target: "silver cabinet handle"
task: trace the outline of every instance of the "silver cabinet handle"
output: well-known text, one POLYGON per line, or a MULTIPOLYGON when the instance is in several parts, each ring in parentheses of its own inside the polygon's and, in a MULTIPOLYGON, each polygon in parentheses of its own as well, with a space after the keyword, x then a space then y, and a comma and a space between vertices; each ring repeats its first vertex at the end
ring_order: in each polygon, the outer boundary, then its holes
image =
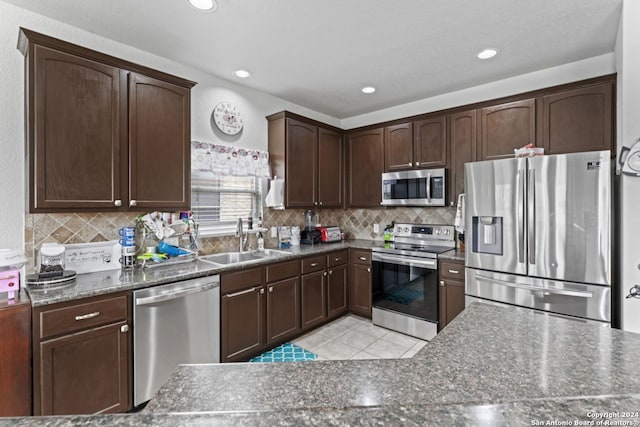
POLYGON ((311 263, 310 265, 311 267, 315 267, 319 265, 319 263, 311 263))
MULTIPOLYGON (((195 293, 203 292, 218 286, 218 282, 212 282, 203 284, 189 288, 183 289, 179 289, 174 292, 155 295, 140 298, 136 298, 135 302, 136 306, 148 305, 160 302, 181 298, 187 295, 195 293)), ((229 294, 226 296, 232 297, 239 293, 234 294, 229 294)), ((244 293, 244 291, 240 293, 244 293)))
POLYGON ((116 200, 115 199, 114 204, 116 207, 120 207, 122 205, 122 201, 118 199, 119 200, 116 200))
POLYGON ((129 331, 129 326, 127 325, 122 325, 120 329, 121 331, 121 333, 125 333, 129 331))
POLYGON ((461 273, 457 270, 453 270, 449 269, 448 272, 454 274, 458 274, 461 273))
POLYGON ((130 200, 129 205, 129 206, 133 207, 137 206, 137 201, 135 200, 130 200))
POLYGON ((273 286, 270 286, 269 288, 269 292, 272 293, 273 291, 273 286))
POLYGON ((371 267, 370 269, 369 267, 365 270, 370 273, 371 271, 371 267))
POLYGON ((358 258, 362 261, 367 261, 367 258, 365 257, 360 257, 358 258))
POLYGON ((445 287, 445 281, 440 281, 440 285, 441 287, 445 287))
POLYGON ((476 279, 479 281, 483 281, 489 283, 494 283, 518 289, 529 290, 539 292, 569 296, 588 298, 593 297, 593 293, 588 291, 578 291, 557 289, 540 287, 510 282, 498 279, 492 279, 484 276, 476 275, 476 279))
POLYGON ((95 312, 94 312, 82 315, 75 316, 75 320, 77 321, 89 319, 94 318, 100 315, 102 313, 98 311, 97 311, 95 312))
POLYGON ((334 258, 335 263, 336 262, 341 260, 341 258, 339 257, 335 257, 337 258, 334 258))

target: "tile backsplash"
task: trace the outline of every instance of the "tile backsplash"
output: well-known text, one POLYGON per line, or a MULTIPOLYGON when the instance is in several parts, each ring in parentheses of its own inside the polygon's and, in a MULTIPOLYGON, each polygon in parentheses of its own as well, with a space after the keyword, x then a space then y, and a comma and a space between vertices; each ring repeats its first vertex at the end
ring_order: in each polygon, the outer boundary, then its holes
MULTIPOLYGON (((25 252, 28 259, 27 271, 33 269, 36 250, 44 243, 55 242, 64 244, 93 242, 115 240, 119 238, 117 231, 121 227, 134 225, 137 213, 59 213, 54 214, 27 214, 25 222, 25 252)), ((383 240, 382 232, 385 226, 393 221, 400 222, 434 224, 454 224, 455 208, 388 207, 369 209, 315 209, 321 223, 325 225, 339 225, 349 239, 383 240), (373 233, 373 224, 380 224, 380 234, 373 233)), ((274 210, 264 209, 264 227, 285 226, 304 226, 303 209, 274 210)), ((230 236, 223 237, 209 237, 199 239, 200 252, 204 254, 236 250, 238 242, 237 238, 230 236)), ((277 239, 266 232, 265 241, 267 247, 277 247, 277 239)), ((250 245, 256 248, 256 236, 250 235, 250 245)))

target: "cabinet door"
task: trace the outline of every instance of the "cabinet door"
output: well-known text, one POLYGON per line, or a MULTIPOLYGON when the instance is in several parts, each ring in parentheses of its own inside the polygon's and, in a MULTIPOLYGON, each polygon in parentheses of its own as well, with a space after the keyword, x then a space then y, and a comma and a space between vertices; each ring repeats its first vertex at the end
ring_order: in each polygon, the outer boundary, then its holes
POLYGON ((350 135, 348 141, 348 156, 347 175, 348 179, 347 202, 348 207, 379 207, 381 202, 382 183, 380 178, 384 168, 384 157, 383 134, 382 128, 372 130, 357 132, 350 135))
POLYGON ((130 208, 173 210, 187 210, 190 206, 190 89, 178 86, 138 74, 130 73, 129 80, 129 197, 128 203, 130 208))
POLYGON ((613 111, 612 99, 613 87, 612 82, 605 82, 600 84, 579 88, 545 96, 543 100, 543 142, 546 154, 555 154, 612 149, 613 133, 612 127, 613 111))
POLYGON ((325 279, 326 271, 320 271, 302 276, 301 283, 301 316, 303 329, 308 329, 323 322, 327 317, 327 312, 326 283, 325 279))
POLYGON ((476 157, 476 110, 471 110, 450 115, 450 145, 451 149, 449 191, 449 196, 450 206, 454 206, 457 202, 457 198, 459 194, 464 192, 464 163, 475 161, 476 157))
POLYGON ((371 266, 360 264, 352 264, 350 268, 350 282, 349 307, 350 311, 364 317, 371 318, 371 266))
POLYGON ((442 330, 447 325, 461 312, 464 310, 465 304, 465 286, 464 282, 447 279, 442 279, 440 282, 439 309, 439 318, 438 331, 442 330))
POLYGON ((129 355, 130 339, 126 320, 125 321, 41 342, 38 350, 40 358, 33 363, 39 363, 40 377, 39 394, 36 398, 34 411, 36 415, 87 414, 101 412, 124 412, 131 408, 130 401, 129 371, 130 361, 129 355))
POLYGON ((520 148, 530 143, 536 145, 536 99, 527 99, 483 108, 480 112, 481 121, 480 160, 493 160, 503 158, 514 158, 514 149, 520 148))
POLYGON ((385 128, 384 139, 384 157, 385 171, 388 172, 411 169, 414 165, 413 160, 413 138, 412 123, 404 123, 385 128))
POLYGON ((31 363, 31 307, 29 302, 18 300, 15 305, 8 305, 12 301, 0 303, 0 343, 0 362, 0 390, 5 391, 0 401, 0 417, 17 416, 28 416, 32 414, 31 363))
POLYGON ((120 122, 121 101, 124 92, 120 85, 127 79, 117 68, 35 45, 32 59, 29 64, 28 97, 28 124, 30 184, 30 212, 49 212, 53 210, 89 209, 112 210, 118 208, 116 201, 121 199, 120 167, 121 141, 120 127, 127 124, 120 122))
POLYGON ((348 267, 346 263, 342 265, 336 266, 328 270, 327 291, 327 315, 329 319, 338 317, 348 311, 348 267))
POLYGON ((286 207, 314 207, 317 201, 316 189, 317 185, 317 164, 318 134, 317 127, 303 122, 288 118, 286 122, 286 166, 285 189, 285 201, 286 207))
POLYGON ((414 135, 413 139, 414 153, 414 168, 445 167, 447 162, 447 135, 446 116, 434 117, 413 123, 414 135))
POLYGON ((265 346, 264 295, 264 287, 260 286, 228 294, 222 296, 221 347, 221 362, 229 362, 243 360, 259 351, 265 346))
POLYGON ((325 207, 342 207, 344 201, 343 196, 344 159, 343 139, 341 134, 319 127, 318 135, 318 205, 325 207))
POLYGON ((282 341, 288 337, 297 334, 300 330, 300 288, 298 276, 289 279, 267 285, 267 345, 270 345, 278 341, 282 341))

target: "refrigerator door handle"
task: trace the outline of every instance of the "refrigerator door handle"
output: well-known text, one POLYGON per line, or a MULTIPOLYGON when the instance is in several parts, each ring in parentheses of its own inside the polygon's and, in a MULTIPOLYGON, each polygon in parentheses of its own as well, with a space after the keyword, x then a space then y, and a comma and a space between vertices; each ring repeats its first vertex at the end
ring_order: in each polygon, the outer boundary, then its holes
POLYGON ((533 265, 536 263, 535 256, 536 225, 535 206, 536 201, 535 198, 535 169, 530 169, 528 179, 528 201, 527 205, 528 209, 528 239, 529 245, 528 249, 529 255, 529 264, 533 265))
POLYGON ((515 283, 510 282, 498 279, 492 279, 484 276, 476 275, 475 278, 479 281, 489 283, 495 283, 513 288, 529 290, 533 291, 542 292, 546 294, 553 294, 586 298, 590 298, 593 297, 593 293, 588 291, 562 290, 550 288, 546 288, 515 283))
POLYGON ((518 263, 525 263, 525 257, 524 230, 525 226, 524 221, 524 205, 525 183, 524 179, 525 173, 525 169, 518 169, 516 176, 516 202, 517 210, 516 221, 517 235, 516 233, 518 252, 518 263))

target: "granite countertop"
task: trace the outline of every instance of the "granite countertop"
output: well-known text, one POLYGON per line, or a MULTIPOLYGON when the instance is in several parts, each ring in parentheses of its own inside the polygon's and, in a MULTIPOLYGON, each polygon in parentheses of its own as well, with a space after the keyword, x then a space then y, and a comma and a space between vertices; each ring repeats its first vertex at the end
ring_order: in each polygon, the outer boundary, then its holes
POLYGON ((639 425, 640 418, 633 416, 640 406, 640 382, 635 359, 640 352, 640 335, 564 319, 541 315, 526 309, 474 303, 466 309, 412 359, 203 365, 181 365, 143 411, 134 414, 16 418, 0 418, 0 425, 22 426, 103 425, 117 426, 150 425, 166 426, 189 425, 484 425, 490 426, 543 425, 547 422, 589 421, 608 420, 611 425, 639 425), (631 412, 631 418, 625 418, 625 411, 631 412))
POLYGON ((438 255, 439 260, 440 259, 451 260, 464 262, 465 260, 465 252, 463 252, 458 249, 453 249, 451 250, 438 255))
POLYGON ((78 275, 75 280, 59 285, 45 288, 32 286, 25 286, 30 298, 33 307, 111 293, 128 290, 132 290, 200 277, 208 276, 251 266, 257 266, 299 257, 349 248, 369 249, 376 246, 381 246, 383 242, 364 240, 351 240, 351 241, 295 247, 283 251, 287 253, 276 254, 267 258, 235 265, 219 265, 199 260, 194 262, 164 266, 146 269, 115 270, 83 274, 78 275))

